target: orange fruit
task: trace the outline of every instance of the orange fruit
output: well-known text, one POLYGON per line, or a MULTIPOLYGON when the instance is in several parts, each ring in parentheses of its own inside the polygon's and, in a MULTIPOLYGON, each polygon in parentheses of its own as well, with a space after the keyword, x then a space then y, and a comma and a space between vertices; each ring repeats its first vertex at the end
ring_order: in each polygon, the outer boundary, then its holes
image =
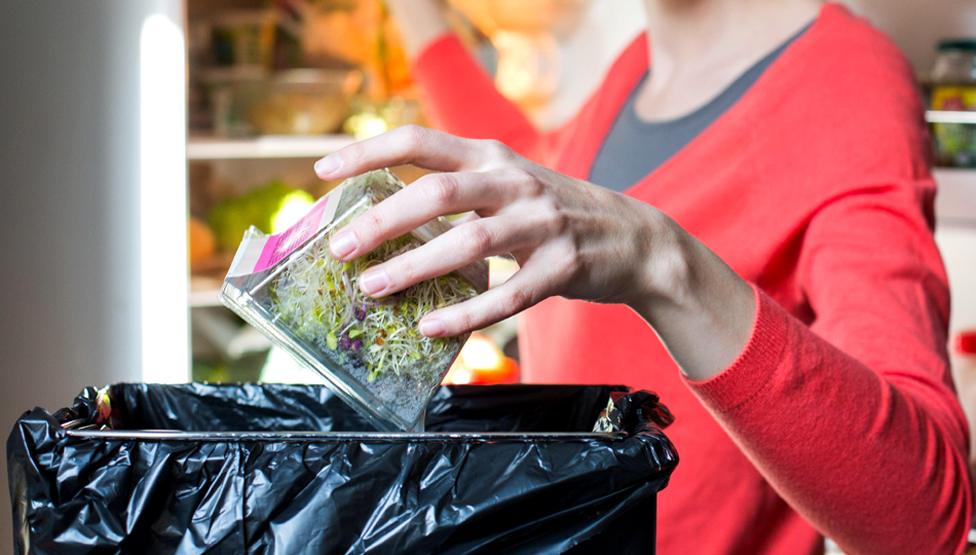
POLYGON ((194 217, 190 217, 188 223, 189 260, 191 265, 210 259, 215 255, 217 244, 215 234, 206 223, 194 217))

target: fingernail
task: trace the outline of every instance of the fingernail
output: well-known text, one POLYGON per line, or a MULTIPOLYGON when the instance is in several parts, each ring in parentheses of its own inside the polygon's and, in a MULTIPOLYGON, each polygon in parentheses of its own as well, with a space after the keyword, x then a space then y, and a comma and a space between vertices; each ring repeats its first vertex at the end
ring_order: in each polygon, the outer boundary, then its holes
POLYGON ((422 334, 429 337, 435 337, 444 334, 445 330, 444 323, 438 319, 435 318, 431 319, 426 319, 421 321, 419 325, 419 329, 422 334))
POLYGON ((327 156, 317 161, 314 165, 314 170, 319 177, 327 177, 339 169, 340 165, 340 161, 334 156, 327 156))
POLYGON ((367 294, 371 295, 382 291, 388 287, 389 281, 386 273, 382 270, 375 269, 364 272, 359 279, 360 288, 367 294))
POLYGON ((341 260, 348 256, 355 250, 356 246, 355 238, 351 232, 343 231, 334 235, 330 241, 330 250, 334 257, 341 260))

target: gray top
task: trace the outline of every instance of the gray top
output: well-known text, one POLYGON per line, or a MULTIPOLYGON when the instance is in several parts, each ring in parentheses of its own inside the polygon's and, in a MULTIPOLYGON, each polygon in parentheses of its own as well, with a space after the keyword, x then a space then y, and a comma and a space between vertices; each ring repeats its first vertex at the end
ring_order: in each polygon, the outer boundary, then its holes
POLYGON ((809 24, 748 69, 719 94, 700 108, 684 116, 675 119, 651 122, 640 119, 635 109, 636 94, 649 75, 644 76, 630 94, 602 145, 590 173, 589 181, 619 191, 624 191, 657 168, 690 142, 738 101, 785 49, 808 28, 809 24))

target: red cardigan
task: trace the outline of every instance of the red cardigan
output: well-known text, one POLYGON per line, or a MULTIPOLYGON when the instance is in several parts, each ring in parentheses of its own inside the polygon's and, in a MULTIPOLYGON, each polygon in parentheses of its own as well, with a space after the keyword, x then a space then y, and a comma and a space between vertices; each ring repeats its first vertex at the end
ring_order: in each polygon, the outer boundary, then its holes
MULTIPOLYGON (((755 286, 758 306, 751 338, 736 362, 713 379, 697 383, 684 378, 649 326, 626 307, 552 298, 524 313, 521 338, 525 378, 532 382, 619 383, 657 391, 678 418, 669 431, 682 460, 659 501, 658 546, 661 553, 812 553, 822 551, 822 533, 852 553, 952 553, 963 547, 971 512, 965 419, 954 394, 945 354, 948 302, 947 280, 931 233, 934 186, 928 167, 926 135, 911 72, 899 52, 885 37, 841 6, 827 4, 811 28, 790 45, 740 101, 670 160, 626 192, 665 211, 755 286)), ((523 153, 569 175, 585 179, 600 145, 624 101, 647 67, 647 38, 640 36, 622 53, 590 100, 563 129, 540 134, 517 109, 496 92, 490 80, 453 37, 440 38, 419 56, 415 75, 428 97, 432 116, 444 129, 463 136, 499 138, 523 153)))

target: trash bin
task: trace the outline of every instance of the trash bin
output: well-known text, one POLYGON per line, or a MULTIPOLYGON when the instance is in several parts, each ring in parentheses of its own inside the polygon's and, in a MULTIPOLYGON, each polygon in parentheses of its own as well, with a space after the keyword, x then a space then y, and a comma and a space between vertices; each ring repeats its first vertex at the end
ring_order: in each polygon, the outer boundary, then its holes
POLYGON ((126 384, 82 391, 72 406, 51 414, 38 407, 18 419, 6 447, 17 551, 35 553, 122 552, 157 553, 446 553, 654 552, 656 497, 677 463, 676 451, 661 430, 671 417, 653 394, 635 397, 619 386, 453 386, 440 388, 428 410, 428 433, 375 432, 354 412, 322 386, 253 384, 223 385, 193 383, 176 385, 126 384), (623 430, 599 434, 591 431, 602 411, 623 430))

